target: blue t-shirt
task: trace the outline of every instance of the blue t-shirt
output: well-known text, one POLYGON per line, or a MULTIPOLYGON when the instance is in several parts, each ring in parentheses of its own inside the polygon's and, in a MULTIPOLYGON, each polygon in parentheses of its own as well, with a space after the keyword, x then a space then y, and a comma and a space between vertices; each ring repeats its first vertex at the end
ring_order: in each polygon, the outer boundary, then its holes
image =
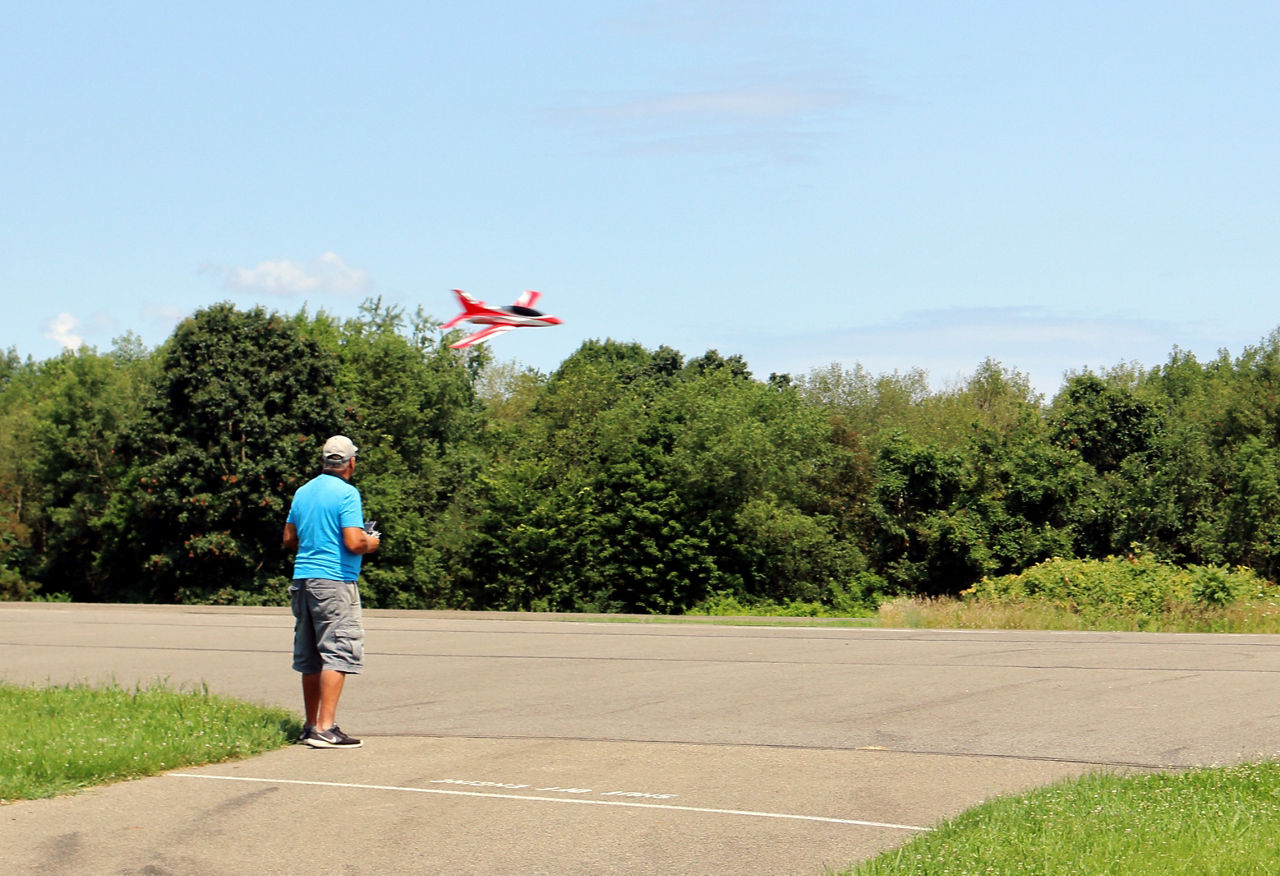
POLYGON ((362 500, 357 489, 341 477, 322 473, 299 488, 294 495, 287 521, 296 527, 299 543, 293 574, 294 579, 319 578, 342 581, 355 581, 360 573, 362 557, 349 551, 343 542, 342 529, 348 527, 363 528, 362 500))

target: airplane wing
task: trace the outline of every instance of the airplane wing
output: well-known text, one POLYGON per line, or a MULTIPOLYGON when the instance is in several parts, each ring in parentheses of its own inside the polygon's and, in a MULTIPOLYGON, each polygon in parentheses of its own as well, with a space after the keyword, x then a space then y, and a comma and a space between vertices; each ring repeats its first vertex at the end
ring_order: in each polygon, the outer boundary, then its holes
POLYGON ((529 290, 522 293, 515 303, 518 306, 533 308, 536 303, 541 296, 541 292, 529 290))
POLYGON ((492 325, 470 335, 455 343, 450 345, 451 348, 456 349, 464 348, 484 341, 498 334, 504 333, 511 330, 515 326, 498 324, 500 325, 492 325))

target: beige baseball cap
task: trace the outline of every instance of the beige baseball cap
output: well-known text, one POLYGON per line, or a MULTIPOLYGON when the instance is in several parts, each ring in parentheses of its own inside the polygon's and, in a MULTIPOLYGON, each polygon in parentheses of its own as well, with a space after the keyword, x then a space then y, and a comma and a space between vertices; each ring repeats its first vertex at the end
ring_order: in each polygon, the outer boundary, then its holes
POLYGON ((336 435, 327 440, 323 449, 323 458, 327 464, 344 464, 355 456, 358 449, 348 437, 341 435, 336 435))

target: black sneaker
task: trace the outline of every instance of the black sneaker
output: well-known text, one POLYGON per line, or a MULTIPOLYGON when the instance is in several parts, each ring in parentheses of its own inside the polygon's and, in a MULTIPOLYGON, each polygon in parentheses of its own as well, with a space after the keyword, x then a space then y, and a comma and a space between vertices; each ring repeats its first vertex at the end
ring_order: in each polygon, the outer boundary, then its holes
POLYGON ((315 748, 358 748, 362 746, 361 740, 349 736, 341 731, 339 726, 335 725, 327 730, 321 730, 313 728, 305 740, 306 745, 315 748))
POLYGON ((299 744, 306 743, 309 737, 315 728, 310 725, 304 725, 300 734, 296 741, 299 744))

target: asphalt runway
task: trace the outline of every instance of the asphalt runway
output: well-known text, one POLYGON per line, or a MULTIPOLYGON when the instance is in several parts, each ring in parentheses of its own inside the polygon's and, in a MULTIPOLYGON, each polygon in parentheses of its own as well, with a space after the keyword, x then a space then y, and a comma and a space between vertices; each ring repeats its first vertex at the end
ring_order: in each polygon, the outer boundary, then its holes
MULTIPOLYGON (((611 622, 550 616, 367 610, 367 673, 347 680, 338 723, 366 742, 359 751, 316 751, 299 745, 240 762, 183 770, 58 798, 0 806, 0 871, 7 873, 291 873, 682 874, 816 874, 844 867, 906 841, 982 800, 1091 771, 1178 768, 1268 758, 1280 751, 1280 638, 1257 636, 899 630, 611 622)), ((289 666, 292 621, 287 609, 0 604, 0 678, 12 682, 204 683, 218 693, 299 709, 299 682, 289 666)))

